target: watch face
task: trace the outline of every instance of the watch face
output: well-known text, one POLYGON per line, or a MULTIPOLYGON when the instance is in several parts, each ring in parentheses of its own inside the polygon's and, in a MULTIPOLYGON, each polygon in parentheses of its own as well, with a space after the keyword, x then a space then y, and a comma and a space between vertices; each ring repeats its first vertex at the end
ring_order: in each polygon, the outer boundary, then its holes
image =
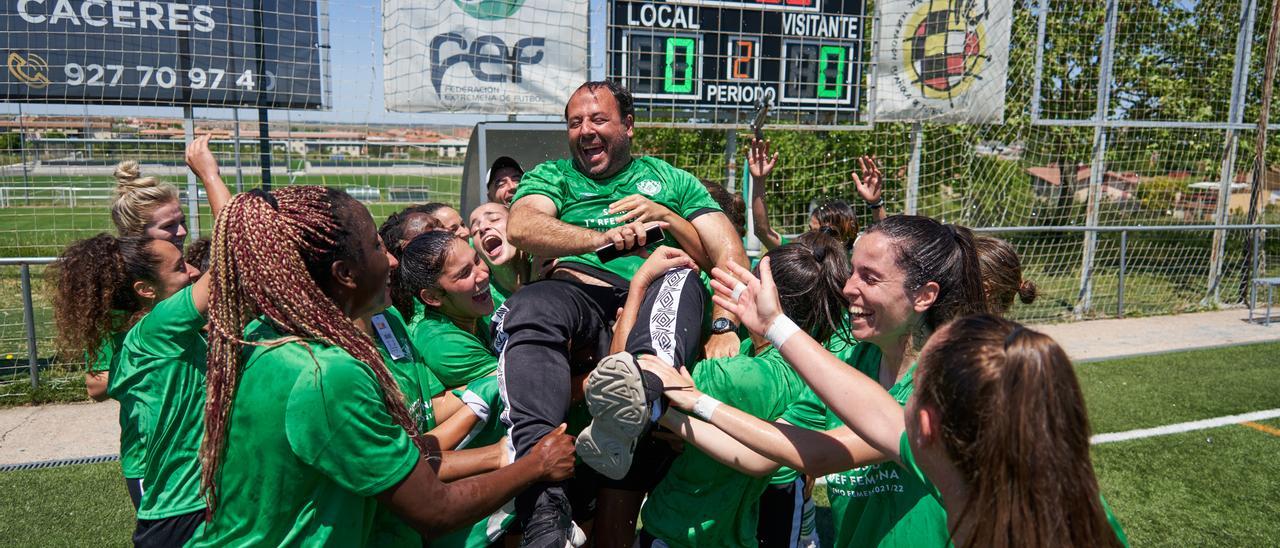
POLYGON ((717 333, 725 333, 733 329, 732 322, 726 318, 716 318, 712 324, 712 330, 717 333))

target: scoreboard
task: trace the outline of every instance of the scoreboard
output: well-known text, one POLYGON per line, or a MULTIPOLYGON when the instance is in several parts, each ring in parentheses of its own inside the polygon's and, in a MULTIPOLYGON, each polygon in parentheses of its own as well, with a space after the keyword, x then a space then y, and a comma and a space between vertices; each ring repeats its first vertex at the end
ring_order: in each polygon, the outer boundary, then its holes
POLYGON ((610 0, 608 75, 631 89, 639 109, 737 110, 754 108, 757 101, 769 102, 774 110, 857 112, 861 102, 864 46, 870 38, 864 14, 865 0, 610 0))

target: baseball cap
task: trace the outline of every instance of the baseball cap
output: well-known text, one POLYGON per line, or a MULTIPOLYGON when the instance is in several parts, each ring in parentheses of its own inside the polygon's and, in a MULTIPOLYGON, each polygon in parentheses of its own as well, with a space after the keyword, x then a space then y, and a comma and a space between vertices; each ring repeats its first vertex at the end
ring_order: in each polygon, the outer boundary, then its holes
POLYGON ((486 174, 486 188, 492 187, 495 182, 493 178, 494 172, 502 168, 511 167, 519 171, 522 176, 524 171, 517 161, 510 157, 506 156, 501 156, 494 161, 486 174))

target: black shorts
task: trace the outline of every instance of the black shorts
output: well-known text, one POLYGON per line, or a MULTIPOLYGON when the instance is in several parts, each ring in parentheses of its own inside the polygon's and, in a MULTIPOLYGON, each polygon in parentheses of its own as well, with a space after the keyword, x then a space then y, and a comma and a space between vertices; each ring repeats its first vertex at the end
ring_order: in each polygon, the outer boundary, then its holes
POLYGON ((770 484, 760 496, 760 511, 757 529, 757 538, 760 548, 795 548, 799 542, 804 504, 804 495, 805 489, 804 476, 800 476, 788 484, 770 484))
POLYGON ((143 490, 141 478, 125 478, 124 480, 127 492, 134 508, 135 512, 138 510, 143 490))
POLYGON ((138 519, 133 538, 135 548, 157 548, 180 547, 190 540, 198 527, 205 517, 206 510, 202 509, 191 513, 154 520, 138 519))

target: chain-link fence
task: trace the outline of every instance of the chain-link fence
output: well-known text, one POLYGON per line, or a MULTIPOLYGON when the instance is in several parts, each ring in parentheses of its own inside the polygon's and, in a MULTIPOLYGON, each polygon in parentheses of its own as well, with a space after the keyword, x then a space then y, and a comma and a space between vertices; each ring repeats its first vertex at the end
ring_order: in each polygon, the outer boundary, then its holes
MULTIPOLYGON (((873 48, 863 48, 856 72, 864 78, 860 110, 846 130, 767 130, 767 136, 782 156, 767 193, 771 220, 780 233, 803 231, 814 203, 828 196, 849 200, 866 224, 871 216, 848 182, 859 155, 874 154, 883 166, 888 211, 918 213, 995 232, 1016 245, 1042 294, 1034 305, 1014 307, 1015 318, 1038 322, 1191 311, 1246 302, 1249 277, 1280 274, 1268 260, 1278 249, 1265 230, 1245 229, 1255 179, 1261 185, 1255 224, 1280 223, 1273 202, 1280 197, 1280 172, 1253 174, 1270 5, 1251 0, 1022 0, 1013 4, 1003 124, 875 122, 873 48)), ((107 210, 116 161, 140 160, 144 175, 156 175, 195 195, 181 158, 186 134, 214 133, 213 147, 228 185, 240 190, 261 186, 263 149, 270 149, 272 184, 320 184, 344 188, 369 205, 378 220, 405 204, 435 201, 458 204, 470 125, 482 117, 387 112, 383 103, 383 3, 372 0, 325 3, 320 47, 328 58, 324 111, 270 110, 263 125, 257 109, 195 108, 188 128, 181 108, 4 104, 0 148, 0 257, 51 257, 71 241, 112 229, 107 210)), ((709 130, 667 111, 641 112, 635 147, 701 176, 741 189, 748 132, 716 126, 709 130)), ((0 266, 0 382, 28 383, 29 354, 20 266, 0 266)), ((51 324, 40 264, 30 266, 37 365, 53 362, 51 324)), ((868 1, 862 30, 869 38, 889 15, 868 1)), ((196 216, 191 226, 207 236, 210 219, 196 216)), ((794 113, 773 120, 796 127, 794 113)), ((591 10, 612 9, 612 3, 596 0, 591 10)), ((1274 159, 1274 142, 1264 156, 1274 159)))

